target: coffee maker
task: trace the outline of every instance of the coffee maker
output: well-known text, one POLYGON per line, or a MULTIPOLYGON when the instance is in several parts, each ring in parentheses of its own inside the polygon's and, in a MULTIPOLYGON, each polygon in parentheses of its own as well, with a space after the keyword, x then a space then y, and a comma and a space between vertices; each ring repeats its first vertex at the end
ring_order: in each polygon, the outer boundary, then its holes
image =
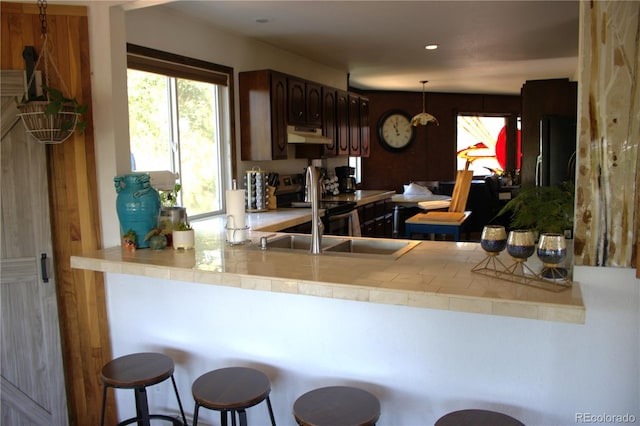
POLYGON ((351 193, 355 192, 356 188, 356 181, 354 176, 355 172, 355 168, 348 166, 341 166, 335 168, 336 176, 338 179, 339 189, 341 193, 351 193))

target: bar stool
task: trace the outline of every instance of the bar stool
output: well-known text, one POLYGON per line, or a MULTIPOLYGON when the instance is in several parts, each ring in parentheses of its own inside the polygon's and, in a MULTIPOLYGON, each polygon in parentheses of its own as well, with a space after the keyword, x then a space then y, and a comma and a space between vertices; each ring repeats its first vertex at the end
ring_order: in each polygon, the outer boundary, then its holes
POLYGON ((192 386, 192 392, 195 402, 195 407, 193 421, 193 426, 197 426, 199 409, 201 407, 220 412, 222 426, 227 426, 228 418, 227 413, 231 413, 232 425, 236 426, 236 412, 239 416, 240 426, 247 426, 246 409, 256 405, 266 400, 272 426, 276 426, 269 395, 271 387, 269 378, 263 373, 255 369, 244 367, 230 367, 211 371, 202 375, 195 380, 192 386))
POLYGON ((467 409, 448 413, 436 421, 435 426, 524 426, 524 424, 518 420, 505 414, 493 411, 477 409, 467 409))
POLYGON ((103 383, 103 393, 101 415, 101 425, 104 425, 105 410, 108 387, 117 388, 134 389, 137 416, 118 423, 118 425, 125 425, 135 422, 146 426, 150 425, 150 419, 160 419, 172 422, 175 425, 187 425, 186 419, 173 375, 174 369, 174 362, 170 357, 159 353, 137 353, 116 358, 104 365, 101 372, 101 379, 103 383), (182 421, 167 415, 149 413, 146 387, 157 384, 169 378, 171 379, 182 417, 182 421))
POLYGON ((302 395, 294 402, 293 411, 296 422, 301 426, 373 426, 380 416, 380 405, 378 399, 370 393, 361 389, 345 386, 335 386, 316 389, 302 395))

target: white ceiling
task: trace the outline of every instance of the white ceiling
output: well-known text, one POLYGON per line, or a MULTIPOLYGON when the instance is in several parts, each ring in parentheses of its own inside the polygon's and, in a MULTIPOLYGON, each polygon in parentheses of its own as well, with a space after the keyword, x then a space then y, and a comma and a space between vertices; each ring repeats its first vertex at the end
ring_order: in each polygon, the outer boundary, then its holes
POLYGON ((185 1, 159 2, 194 19, 206 20, 217 27, 235 34, 251 37, 332 67, 345 70, 350 76, 350 85, 359 89, 421 91, 420 80, 429 80, 426 89, 430 92, 482 93, 493 94, 519 94, 525 80, 557 78, 575 79, 578 61, 578 29, 579 1, 185 1), (436 42, 440 47, 434 51, 425 50, 424 45, 436 42))

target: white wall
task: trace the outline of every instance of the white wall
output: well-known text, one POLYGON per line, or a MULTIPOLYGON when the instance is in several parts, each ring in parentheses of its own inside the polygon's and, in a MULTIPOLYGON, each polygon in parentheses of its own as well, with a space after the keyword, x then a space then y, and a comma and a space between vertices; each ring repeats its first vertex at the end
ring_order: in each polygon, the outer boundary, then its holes
MULTIPOLYGON (((239 72, 243 71, 269 68, 342 89, 347 89, 347 71, 337 70, 255 41, 230 35, 195 21, 186 19, 163 6, 146 7, 145 2, 136 2, 134 6, 141 8, 125 11, 113 1, 87 2, 89 21, 90 48, 92 69, 93 117, 97 162, 97 171, 100 211, 104 245, 108 247, 119 244, 119 228, 115 207, 116 194, 114 188, 113 177, 130 171, 128 111, 126 84, 126 46, 127 42, 232 67, 235 75, 235 135, 239 176, 254 166, 260 167, 264 170, 285 173, 301 173, 307 164, 307 160, 284 160, 268 162, 240 162, 240 128, 238 90, 237 84, 239 72)), ((346 165, 346 159, 331 160, 329 166, 346 165)))
MULTIPOLYGON (((586 305, 586 324, 581 325, 472 314, 280 294, 111 274, 107 275, 108 305, 114 356, 148 350, 164 352, 176 359, 176 380, 189 418, 193 411, 190 383, 208 370, 235 365, 254 366, 264 371, 272 380, 272 401, 278 426, 295 425, 291 410, 296 397, 315 387, 337 384, 353 384, 369 390, 380 399, 382 410, 379 426, 415 426, 432 424, 443 413, 467 407, 492 408, 517 417, 527 425, 572 425, 579 411, 598 415, 632 414, 640 423, 640 316, 640 290, 632 269, 576 267, 575 276, 583 291, 586 305)), ((169 382, 150 392, 151 406, 158 411, 175 412, 176 408, 169 382)), ((121 415, 126 417, 135 411, 131 391, 118 391, 121 415)), ((268 424, 266 405, 248 409, 249 424, 268 424)), ((218 425, 219 417, 210 412, 200 418, 218 425)))
MULTIPOLYGON (((240 162, 240 129, 239 108, 238 72, 262 69, 272 69, 342 89, 347 89, 347 71, 328 67, 257 41, 232 35, 185 17, 173 10, 162 6, 127 11, 126 16, 126 41, 131 43, 203 60, 234 68, 235 90, 235 112, 237 157, 239 176, 256 165, 266 170, 284 173, 300 173, 307 164, 307 159, 265 162, 240 162)), ((341 164, 346 164, 346 159, 342 159, 341 164)))

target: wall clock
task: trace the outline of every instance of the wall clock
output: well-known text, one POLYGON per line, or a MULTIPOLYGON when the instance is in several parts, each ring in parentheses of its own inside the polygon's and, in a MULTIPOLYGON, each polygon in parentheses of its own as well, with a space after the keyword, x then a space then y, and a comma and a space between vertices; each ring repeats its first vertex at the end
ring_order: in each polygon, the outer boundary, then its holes
POLYGON ((391 151, 399 151, 405 149, 413 141, 415 134, 414 128, 411 124, 411 118, 408 113, 401 110, 390 110, 383 114, 379 120, 377 127, 379 140, 383 147, 391 151))

